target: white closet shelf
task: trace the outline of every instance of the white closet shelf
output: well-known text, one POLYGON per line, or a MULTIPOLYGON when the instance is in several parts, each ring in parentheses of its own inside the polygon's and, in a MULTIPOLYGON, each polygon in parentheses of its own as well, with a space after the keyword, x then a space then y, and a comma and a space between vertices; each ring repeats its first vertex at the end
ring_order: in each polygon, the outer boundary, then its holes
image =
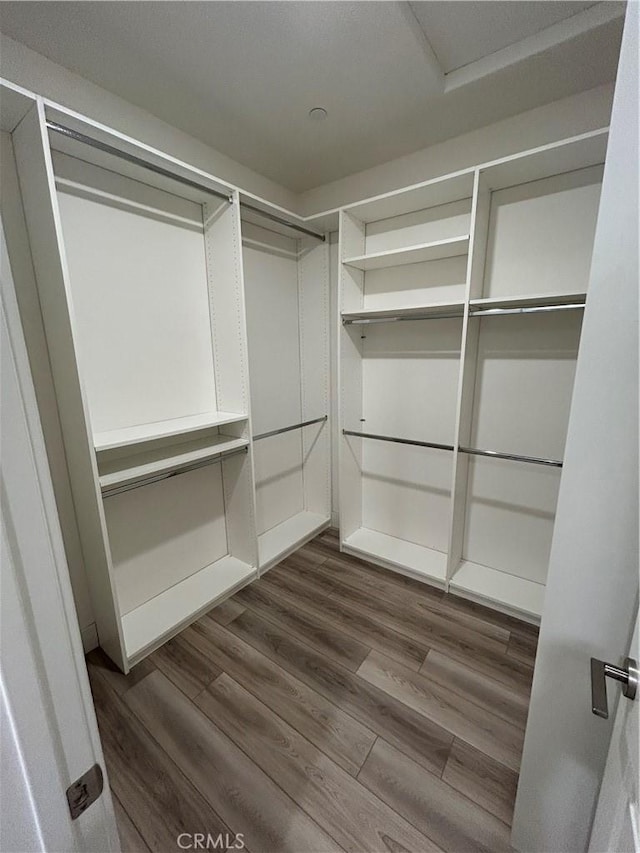
POLYGON ((545 586, 536 582, 515 576, 487 566, 463 560, 450 581, 450 591, 481 603, 487 604, 508 613, 532 622, 539 623, 544 603, 545 586))
POLYGON ((465 199, 471 199, 473 190, 474 170, 468 169, 461 172, 432 179, 410 187, 377 196, 363 202, 357 202, 346 207, 347 212, 364 223, 368 223, 434 207, 465 199))
POLYGON ((149 441, 181 435, 200 430, 217 427, 247 420, 247 415, 217 411, 212 411, 189 416, 94 433, 94 448, 98 451, 108 450, 149 441))
POLYGON ((100 487, 104 489, 126 484, 148 476, 167 472, 229 452, 249 445, 249 440, 223 435, 215 435, 127 456, 112 460, 98 460, 100 487))
POLYGON ((480 166, 483 183, 492 190, 496 190, 542 179, 581 169, 604 164, 607 147, 608 128, 587 132, 580 136, 516 154, 480 166))
POLYGON ((302 511, 258 536, 259 560, 261 572, 267 570, 318 534, 322 530, 329 526, 330 518, 317 513, 302 511))
POLYGON ((572 304, 584 304, 587 295, 585 291, 556 294, 535 294, 529 295, 482 298, 470 300, 470 306, 478 308, 511 308, 548 306, 572 304))
POLYGON ((444 586, 446 578, 447 555, 442 552, 363 527, 357 530, 343 541, 343 550, 366 559, 384 567, 444 586))
POLYGON ((256 577, 256 569, 232 556, 227 555, 200 570, 121 617, 126 654, 130 666, 134 665, 148 653, 202 615, 212 607, 256 577))
POLYGON ((392 267, 448 258, 467 254, 469 246, 469 234, 458 237, 415 245, 409 247, 362 255, 348 258, 343 261, 344 264, 365 271, 392 267))
POLYGON ((379 309, 371 308, 358 311, 345 312, 341 314, 343 321, 350 322, 358 320, 379 320, 392 319, 396 317, 410 319, 411 317, 424 315, 436 317, 440 315, 458 314, 462 318, 465 301, 453 301, 451 302, 434 302, 416 306, 399 306, 395 308, 389 308, 379 309))

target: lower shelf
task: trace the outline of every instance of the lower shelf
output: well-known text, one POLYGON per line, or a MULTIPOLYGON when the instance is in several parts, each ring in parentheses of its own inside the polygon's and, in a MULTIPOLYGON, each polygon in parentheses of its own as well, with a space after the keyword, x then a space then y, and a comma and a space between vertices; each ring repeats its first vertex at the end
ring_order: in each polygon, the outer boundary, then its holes
POLYGON ((248 446, 248 440, 224 435, 216 435, 185 442, 173 446, 150 450, 130 456, 104 461, 98 458, 99 476, 100 487, 104 490, 135 482, 136 480, 155 475, 170 472, 181 467, 217 457, 222 454, 248 446))
POLYGON ((343 550, 365 558, 382 566, 440 585, 444 585, 446 577, 447 557, 445 553, 366 528, 360 528, 343 542, 343 550))
POLYGON ((121 617, 128 664, 132 666, 157 647, 164 641, 210 609, 219 600, 230 595, 257 575, 256 569, 231 556, 227 555, 202 569, 121 617))
POLYGON ((479 564, 463 560, 449 583, 451 592, 462 595, 478 602, 492 606, 532 622, 539 622, 543 610, 545 589, 544 585, 528 580, 479 564))
POLYGON ((295 515, 265 532, 258 537, 260 571, 266 570, 312 538, 324 528, 328 526, 330 521, 329 517, 307 511, 303 511, 295 515))

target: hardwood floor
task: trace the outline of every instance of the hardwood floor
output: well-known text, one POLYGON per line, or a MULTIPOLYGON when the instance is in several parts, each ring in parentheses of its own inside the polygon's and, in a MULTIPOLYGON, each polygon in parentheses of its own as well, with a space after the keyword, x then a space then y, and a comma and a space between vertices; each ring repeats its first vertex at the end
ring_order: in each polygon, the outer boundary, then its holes
POLYGON ((532 626, 340 553, 336 531, 327 531, 149 656, 125 677, 97 650, 87 660, 123 849, 127 853, 197 849, 242 848, 257 853, 353 853, 507 851, 538 633, 532 626))

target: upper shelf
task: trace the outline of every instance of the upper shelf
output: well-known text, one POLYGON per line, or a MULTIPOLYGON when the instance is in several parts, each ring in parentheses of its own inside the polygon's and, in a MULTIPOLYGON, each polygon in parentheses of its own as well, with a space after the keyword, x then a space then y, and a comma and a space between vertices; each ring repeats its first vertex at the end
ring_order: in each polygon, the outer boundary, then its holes
POLYGON ((94 434, 94 446, 97 452, 184 434, 200 430, 217 427, 246 420, 248 415, 241 414, 213 411, 184 417, 101 432, 94 434))
POLYGON ((387 268, 453 257, 467 254, 469 245, 469 234, 468 235, 416 245, 401 249, 390 250, 348 258, 343 263, 364 271, 387 268))
POLYGON ((488 309, 540 307, 559 305, 571 305, 575 304, 584 305, 586 300, 586 293, 583 291, 558 294, 539 295, 541 294, 507 297, 498 297, 471 299, 470 304, 471 308, 477 308, 488 309))
POLYGON ((373 197, 367 200, 348 205, 344 208, 345 212, 362 222, 367 223, 433 207, 472 197, 474 178, 474 169, 469 169, 461 172, 435 178, 416 185, 373 197))
POLYGON ((581 169, 604 164, 607 148, 608 128, 587 133, 580 136, 507 157, 481 166, 481 181, 483 186, 493 191, 581 169))
POLYGON ((461 301, 449 301, 445 302, 433 302, 418 306, 402 306, 394 308, 374 309, 363 309, 358 311, 342 312, 342 319, 344 323, 363 322, 382 322, 387 320, 404 319, 432 318, 457 316, 462 317, 465 303, 461 301))

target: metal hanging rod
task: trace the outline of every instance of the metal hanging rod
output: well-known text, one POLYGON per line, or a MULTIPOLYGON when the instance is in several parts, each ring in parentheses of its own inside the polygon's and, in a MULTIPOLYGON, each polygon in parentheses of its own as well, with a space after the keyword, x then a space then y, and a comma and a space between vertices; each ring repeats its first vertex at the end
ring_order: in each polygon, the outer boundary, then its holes
POLYGON ((295 430, 317 423, 326 422, 328 419, 328 415, 320 417, 293 425, 277 429, 263 433, 253 437, 253 440, 256 441, 273 436, 295 430))
POLYGON ((514 314, 544 313, 557 311, 583 309, 585 308, 585 303, 573 303, 571 304, 545 305, 535 306, 526 306, 507 308, 484 309, 471 306, 470 317, 499 316, 514 314))
MULTIPOLYGON (((48 129, 63 136, 90 146, 162 176, 173 180, 187 186, 225 200, 229 203, 233 203, 233 195, 209 187, 156 165, 152 164, 141 158, 110 145, 106 143, 55 122, 47 120, 46 124, 48 129)), ((324 242, 325 236, 288 221, 283 218, 263 210, 246 202, 241 202, 241 207, 280 224, 324 242)))
POLYGON ((351 324, 358 325, 366 325, 384 323, 407 321, 424 320, 457 319, 461 319, 463 315, 461 310, 459 313, 417 314, 402 316, 377 317, 373 318, 343 318, 342 322, 345 326, 351 324))
MULTIPOLYGON (((502 453, 502 452, 464 447, 459 447, 460 452, 468 454, 543 465, 554 467, 563 467, 562 461, 521 455, 502 453)), ((455 450, 452 445, 408 439, 343 429, 343 435, 403 444, 450 451, 455 450)))
POLYGON ((85 144, 167 178, 197 190, 225 200, 229 203, 233 203, 233 197, 231 193, 225 193, 194 181, 156 165, 152 164, 141 158, 127 152, 122 151, 106 143, 55 122, 47 120, 46 124, 48 129, 63 136, 85 144))
POLYGON ((445 444, 430 442, 414 440, 404 438, 394 437, 357 431, 347 430, 343 429, 343 435, 352 436, 389 442, 430 448, 449 451, 453 451, 453 446, 445 444))
POLYGON ((467 454, 495 458, 541 465, 559 468, 563 468, 563 462, 558 460, 504 453, 502 452, 464 447, 459 447, 460 452, 467 454))
POLYGON ((241 201, 240 207, 253 212, 265 218, 312 237, 325 243, 326 238, 324 234, 320 234, 304 227, 290 222, 283 218, 269 212, 263 210, 245 201, 241 201))
POLYGON ((174 470, 144 477, 129 483, 106 488, 102 490, 102 497, 106 498, 147 485, 187 473, 200 468, 220 463, 227 458, 243 453, 248 453, 248 447, 242 447, 242 448, 224 453, 219 454, 217 457, 205 459, 194 463, 182 466, 174 470))

